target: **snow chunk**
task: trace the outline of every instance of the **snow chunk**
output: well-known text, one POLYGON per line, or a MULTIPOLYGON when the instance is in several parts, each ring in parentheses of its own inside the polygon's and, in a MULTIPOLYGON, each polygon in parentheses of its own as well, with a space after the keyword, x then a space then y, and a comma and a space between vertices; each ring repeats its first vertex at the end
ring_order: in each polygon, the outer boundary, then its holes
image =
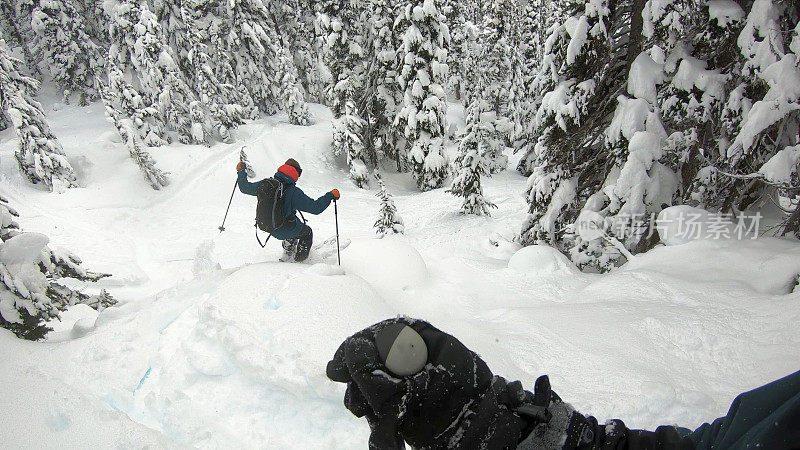
POLYGON ((586 16, 581 15, 580 18, 571 17, 566 21, 565 26, 567 33, 572 37, 567 48, 567 64, 569 65, 573 64, 588 40, 589 25, 586 16))
POLYGON ((3 242, 3 244, 0 248, 0 260, 7 266, 13 265, 26 264, 38 261, 44 248, 49 242, 49 238, 43 234, 31 232, 25 232, 3 242))
POLYGON ((681 62, 675 75, 672 81, 673 85, 679 89, 689 92, 695 87, 718 100, 724 99, 724 86, 727 76, 716 70, 707 70, 705 61, 686 55, 681 62))
POLYGON ((735 2, 731 0, 711 0, 708 2, 709 14, 711 21, 716 20, 718 26, 723 28, 733 23, 738 22, 744 19, 745 13, 743 9, 735 2))
POLYGON ((560 273, 569 274, 579 272, 572 262, 563 254, 556 249, 546 245, 532 245, 521 249, 514 254, 509 261, 508 268, 529 274, 536 275, 546 275, 560 273))
POLYGON ((622 95, 618 96, 618 104, 613 119, 606 132, 608 142, 618 142, 621 136, 630 141, 635 133, 647 130, 648 116, 651 114, 650 107, 646 99, 638 98, 634 99, 622 95))
POLYGON ((415 287, 425 282, 428 276, 428 269, 419 252, 400 237, 388 236, 383 239, 373 239, 353 240, 349 247, 342 252, 342 264, 348 273, 357 275, 364 279, 378 289, 399 290, 404 290, 410 287, 415 287))
POLYGON ((800 164, 800 145, 784 148, 771 157, 759 170, 759 173, 763 174, 768 181, 775 183, 783 183, 790 184, 792 175, 797 171, 800 164))
POLYGON ((656 102, 656 86, 664 81, 665 75, 663 65, 655 62, 646 52, 641 52, 631 66, 628 82, 628 92, 635 97, 640 99, 644 99, 653 104, 656 102))
POLYGON ((214 240, 207 240, 199 245, 196 249, 192 269, 193 274, 197 276, 210 273, 216 270, 220 270, 221 268, 220 264, 213 259, 212 255, 214 248, 214 240))

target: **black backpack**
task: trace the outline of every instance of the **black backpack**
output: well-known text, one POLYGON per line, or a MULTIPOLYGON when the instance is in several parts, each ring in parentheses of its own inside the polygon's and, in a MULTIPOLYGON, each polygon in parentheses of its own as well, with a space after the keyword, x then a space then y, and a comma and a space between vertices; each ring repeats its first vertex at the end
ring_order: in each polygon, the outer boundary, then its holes
POLYGON ((259 182, 257 186, 257 196, 256 223, 257 227, 263 231, 270 233, 283 226, 287 221, 284 210, 284 197, 286 185, 275 178, 266 178, 259 182))

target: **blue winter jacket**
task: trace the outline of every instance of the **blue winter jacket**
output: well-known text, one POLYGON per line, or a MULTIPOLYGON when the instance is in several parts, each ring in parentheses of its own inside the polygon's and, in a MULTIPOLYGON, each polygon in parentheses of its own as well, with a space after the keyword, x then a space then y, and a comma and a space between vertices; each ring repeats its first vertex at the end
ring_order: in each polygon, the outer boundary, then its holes
MULTIPOLYGON (((289 219, 286 224, 272 233, 273 237, 281 240, 294 239, 299 235, 303 227, 303 222, 299 220, 296 214, 298 210, 312 214, 317 215, 326 210, 330 203, 334 198, 332 193, 329 192, 319 198, 314 200, 309 197, 297 186, 292 178, 278 171, 273 177, 286 185, 284 193, 284 207, 285 217, 289 219)), ((258 182, 251 182, 247 180, 246 171, 242 170, 238 172, 238 185, 241 192, 248 195, 257 196, 257 190, 258 182)))

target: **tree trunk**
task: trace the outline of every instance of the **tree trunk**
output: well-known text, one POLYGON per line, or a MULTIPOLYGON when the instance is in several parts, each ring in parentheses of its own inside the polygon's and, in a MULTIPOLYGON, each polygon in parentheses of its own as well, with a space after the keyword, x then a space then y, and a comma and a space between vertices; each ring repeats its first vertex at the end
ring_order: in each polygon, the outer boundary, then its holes
POLYGON ((631 9, 631 22, 629 39, 628 44, 626 75, 630 70, 632 64, 642 50, 642 39, 643 21, 642 14, 646 0, 632 0, 631 9))

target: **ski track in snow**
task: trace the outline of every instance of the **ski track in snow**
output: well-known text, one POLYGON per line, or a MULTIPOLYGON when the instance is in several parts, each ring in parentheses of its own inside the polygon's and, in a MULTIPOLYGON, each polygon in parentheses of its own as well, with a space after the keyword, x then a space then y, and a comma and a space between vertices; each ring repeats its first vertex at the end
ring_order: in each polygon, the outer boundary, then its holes
MULTIPOLYGON (((172 185, 159 192, 151 191, 119 144, 110 143, 111 130, 97 104, 88 109, 67 106, 49 115, 70 159, 86 156, 86 186, 59 194, 40 191, 21 180, 13 155, 16 140, 11 129, 0 133, 0 187, 18 211, 23 230, 47 233, 53 245, 65 247, 83 258, 86 269, 114 274, 87 289, 106 288, 122 302, 98 315, 92 333, 71 341, 67 323, 45 343, 22 342, 0 329, 0 386, 11 407, 0 409, 0 440, 11 447, 112 448, 170 447, 231 448, 365 448, 369 432, 365 421, 354 418, 342 405, 345 386, 327 381, 324 366, 343 338, 377 321, 400 314, 425 319, 462 340, 484 358, 495 373, 522 381, 528 389, 539 374, 549 374, 555 391, 579 409, 600 419, 621 418, 631 427, 651 427, 668 422, 692 428, 725 413, 734 395, 799 369, 797 325, 800 318, 800 293, 788 293, 792 275, 800 272, 800 245, 790 241, 701 242, 658 248, 608 275, 506 267, 517 247, 506 239, 516 233, 525 215, 524 178, 510 170, 483 181, 487 198, 498 205, 491 218, 459 216, 459 200, 440 190, 418 194, 407 175, 383 174, 406 225, 406 236, 376 240, 373 232, 379 201, 372 191, 354 189, 342 164, 330 154, 330 112, 312 104, 315 125, 297 128, 274 116, 236 129, 236 142, 211 147, 176 145, 151 150, 161 168, 171 173, 172 185), (340 234, 353 242, 342 254, 344 272, 315 270, 315 257, 305 264, 279 263, 280 243, 273 241, 262 251, 252 234, 255 198, 235 193, 224 233, 217 232, 230 195, 241 144, 261 179, 290 156, 303 164, 302 189, 313 198, 338 186, 340 234), (195 250, 209 241, 214 244, 211 256, 222 269, 192 272, 195 250), (35 429, 36 442, 12 429, 35 429)), ((319 216, 307 216, 319 243, 335 233, 332 208, 319 216)))

